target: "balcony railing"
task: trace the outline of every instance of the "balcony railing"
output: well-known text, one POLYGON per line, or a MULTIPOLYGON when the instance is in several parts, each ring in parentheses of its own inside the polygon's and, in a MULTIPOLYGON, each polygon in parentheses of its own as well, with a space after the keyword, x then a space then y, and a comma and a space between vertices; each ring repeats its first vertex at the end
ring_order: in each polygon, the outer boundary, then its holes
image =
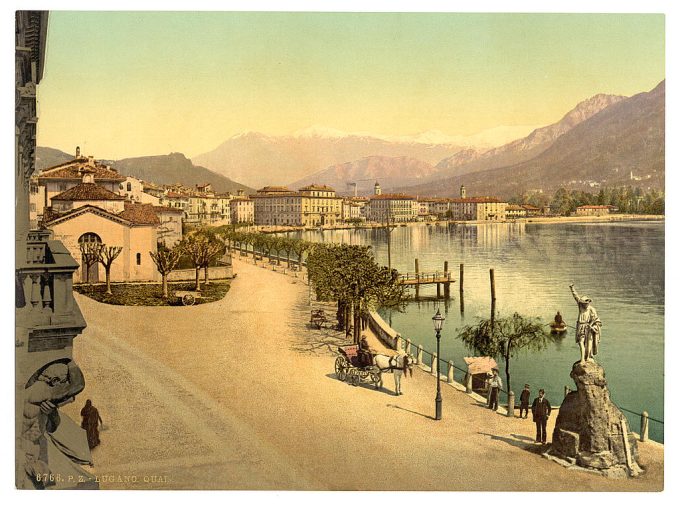
POLYGON ((29 232, 25 246, 25 250, 19 249, 16 268, 16 288, 15 301, 17 321, 17 327, 26 328, 29 333, 37 336, 41 334, 61 335, 65 338, 79 333, 85 326, 85 322, 73 296, 72 287, 73 273, 79 266, 62 243, 51 239, 51 232, 43 229, 29 232), (21 258, 21 252, 25 252, 25 257, 21 258))

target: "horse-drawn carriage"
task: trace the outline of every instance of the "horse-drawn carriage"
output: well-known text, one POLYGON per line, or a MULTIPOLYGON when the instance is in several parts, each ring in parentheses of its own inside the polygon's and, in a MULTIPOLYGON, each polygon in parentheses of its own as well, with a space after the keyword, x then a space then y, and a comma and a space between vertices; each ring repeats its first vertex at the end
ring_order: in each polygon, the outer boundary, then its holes
POLYGON ((382 383, 381 375, 382 373, 381 369, 366 360, 367 354, 360 354, 359 346, 355 344, 338 347, 338 356, 335 362, 335 370, 337 378, 342 381, 346 380, 351 384, 356 386, 363 382, 372 382, 377 390, 382 383))

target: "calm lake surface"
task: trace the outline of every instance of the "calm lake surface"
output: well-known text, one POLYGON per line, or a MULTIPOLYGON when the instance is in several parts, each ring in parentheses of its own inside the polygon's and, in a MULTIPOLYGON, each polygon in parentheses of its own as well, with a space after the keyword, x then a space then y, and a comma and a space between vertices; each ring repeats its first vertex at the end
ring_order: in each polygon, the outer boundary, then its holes
MULTIPOLYGON (((457 338, 459 328, 490 316, 489 268, 494 268, 498 315, 505 316, 514 312, 542 318, 548 324, 559 309, 568 325, 574 325, 578 311, 568 286, 573 282, 578 292, 591 298, 603 324, 600 350, 597 360, 605 369, 612 399, 619 407, 640 413, 645 410, 655 419, 664 421, 664 222, 631 222, 626 223, 541 224, 513 223, 473 225, 448 224, 399 227, 392 232, 392 266, 403 273, 414 271, 414 259, 419 258, 421 272, 443 271, 444 261, 449 261, 449 268, 456 282, 451 285, 451 300, 411 302, 404 313, 383 311, 382 316, 404 337, 409 337, 414 345, 421 344, 428 351, 437 350, 431 319, 438 306, 446 317, 441 340, 441 357, 464 369, 463 356, 475 355, 457 338), (464 314, 459 310, 459 263, 464 263, 464 314)), ((511 387, 518 397, 525 383, 530 383, 533 399, 540 387, 545 388, 547 398, 555 405, 561 404, 565 386, 575 387, 569 376, 572 364, 580 357, 572 328, 561 339, 539 353, 522 353, 511 360, 511 387)), ((310 241, 371 245, 378 262, 387 265, 387 234, 385 230, 363 229, 342 231, 306 232, 301 236, 310 241)), ((650 420, 650 438, 663 442, 663 425, 650 420)), ((633 429, 639 430, 639 416, 624 411, 633 429)), ((435 286, 422 286, 420 296, 436 296, 435 286)), ((498 362, 504 382, 504 363, 498 362)), ((456 371, 456 379, 461 380, 461 371, 456 371)))

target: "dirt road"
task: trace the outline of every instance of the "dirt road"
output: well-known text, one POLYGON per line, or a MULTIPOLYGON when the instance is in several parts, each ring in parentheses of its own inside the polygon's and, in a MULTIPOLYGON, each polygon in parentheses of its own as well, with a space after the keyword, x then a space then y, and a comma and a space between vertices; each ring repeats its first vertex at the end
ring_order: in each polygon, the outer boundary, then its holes
POLYGON ((74 418, 87 397, 99 408, 107 428, 101 434, 102 445, 94 450, 95 473, 102 478, 101 488, 228 489, 428 490, 659 490, 663 488, 663 448, 641 444, 641 462, 648 472, 636 480, 613 480, 587 473, 567 470, 541 457, 533 441, 534 427, 530 420, 510 419, 480 407, 476 401, 448 386, 443 387, 443 421, 433 421, 435 378, 421 370, 402 383, 404 396, 394 397, 392 379, 386 375, 384 390, 352 386, 336 380, 333 369, 335 347, 345 338, 331 329, 309 330, 309 288, 300 280, 237 260, 234 267, 238 275, 224 301, 191 307, 114 307, 76 296, 87 321, 87 330, 75 340, 74 357, 85 373, 87 386, 77 405, 64 408, 74 418))

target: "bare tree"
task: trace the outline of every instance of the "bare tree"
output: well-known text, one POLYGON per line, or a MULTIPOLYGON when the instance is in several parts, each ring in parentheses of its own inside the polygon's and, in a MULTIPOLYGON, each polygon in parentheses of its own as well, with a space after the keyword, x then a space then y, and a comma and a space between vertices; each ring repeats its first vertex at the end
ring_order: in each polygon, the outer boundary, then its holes
POLYGON ((80 248, 82 261, 85 266, 85 282, 89 284, 90 282, 89 278, 90 272, 91 267, 97 263, 99 258, 99 250, 101 247, 101 243, 91 243, 80 243, 80 248))
POLYGON ((181 257, 181 253, 179 249, 158 248, 157 252, 148 252, 162 277, 162 281, 163 297, 168 298, 168 289, 167 276, 177 265, 181 257))
POLYGON ((180 244, 181 251, 190 258, 195 270, 195 290, 200 291, 200 281, 199 277, 201 268, 205 269, 205 283, 209 283, 208 272, 208 267, 211 262, 224 252, 224 244, 214 235, 201 230, 191 234, 185 237, 180 244))
POLYGON ((103 265, 105 270, 106 284, 106 294, 112 294, 110 282, 110 272, 112 264, 122 251, 122 247, 116 246, 107 246, 103 244, 97 249, 97 261, 103 265))

